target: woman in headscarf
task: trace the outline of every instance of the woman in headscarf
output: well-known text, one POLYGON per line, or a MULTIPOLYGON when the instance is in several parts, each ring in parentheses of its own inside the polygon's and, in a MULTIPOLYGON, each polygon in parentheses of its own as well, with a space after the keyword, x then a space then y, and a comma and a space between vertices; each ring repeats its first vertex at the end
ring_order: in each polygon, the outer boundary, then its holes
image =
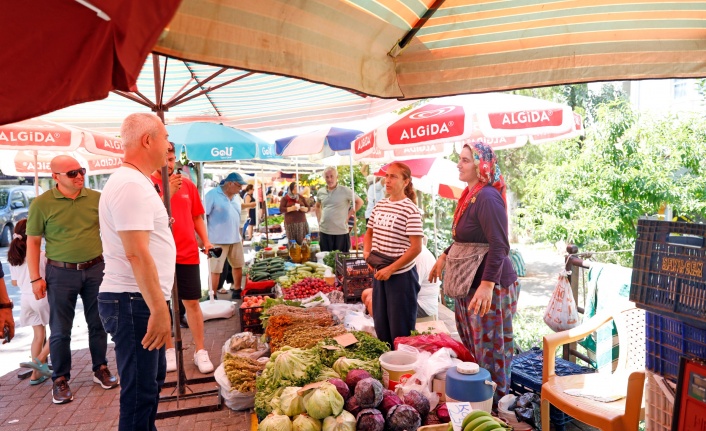
POLYGON ((512 322, 516 309, 518 291, 517 277, 509 258, 508 222, 505 193, 506 187, 497 164, 497 159, 491 147, 481 142, 463 146, 457 166, 459 170, 459 179, 468 184, 459 201, 454 216, 452 228, 453 244, 439 257, 429 276, 430 282, 442 277, 442 271, 446 268, 444 290, 446 294, 456 298, 455 315, 458 332, 464 344, 475 357, 479 365, 487 369, 497 386, 494 402, 495 407, 500 398, 508 393, 509 383, 509 371, 514 349, 512 322))
POLYGON ((310 210, 302 195, 298 195, 297 182, 291 182, 287 190, 287 193, 283 195, 280 201, 280 213, 284 215, 284 221, 285 229, 288 240, 295 240, 300 246, 305 237, 309 232, 309 227, 306 218, 306 213, 310 210))

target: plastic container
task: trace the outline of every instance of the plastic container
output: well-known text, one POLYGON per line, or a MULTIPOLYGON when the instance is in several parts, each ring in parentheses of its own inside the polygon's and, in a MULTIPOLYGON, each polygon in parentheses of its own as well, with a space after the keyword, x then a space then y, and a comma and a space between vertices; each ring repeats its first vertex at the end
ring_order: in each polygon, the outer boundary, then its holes
POLYGON ((308 262, 309 261, 311 256, 310 249, 309 245, 310 237, 307 235, 302 243, 300 247, 300 263, 308 262))
POLYGON ((383 386, 388 389, 394 390, 397 385, 404 382, 415 373, 414 369, 414 365, 417 359, 417 355, 413 353, 404 351, 390 351, 381 355, 379 360, 382 372, 383 386))
POLYGON ((493 394, 497 385, 492 381, 489 371, 472 362, 464 362, 447 370, 446 381, 446 402, 469 402, 474 410, 482 410, 490 413, 492 409, 493 394))
POLYGON ((265 247, 263 251, 263 258, 270 258, 275 257, 276 252, 275 251, 272 247, 265 247))
POLYGON ((293 263, 300 263, 301 261, 301 249, 299 245, 297 244, 296 240, 291 240, 290 243, 289 250, 289 254, 290 258, 293 263))
POLYGON ((286 246, 282 245, 283 246, 279 246, 276 255, 277 253, 277 257, 279 257, 285 259, 285 260, 289 258, 289 252, 286 246))
POLYGON ((318 253, 320 253, 320 249, 319 242, 317 241, 311 241, 310 246, 310 252, 311 256, 310 257, 310 261, 315 262, 317 262, 318 257, 318 253))
POLYGON ((674 410, 674 401, 673 386, 670 391, 669 382, 661 381, 661 377, 650 371, 646 371, 645 406, 645 431, 668 431, 672 429, 672 422, 674 410))
POLYGON ((651 371, 663 376, 673 382, 677 382, 680 358, 684 356, 691 358, 706 358, 706 330, 694 327, 680 321, 656 313, 645 312, 646 336, 646 368, 651 371))

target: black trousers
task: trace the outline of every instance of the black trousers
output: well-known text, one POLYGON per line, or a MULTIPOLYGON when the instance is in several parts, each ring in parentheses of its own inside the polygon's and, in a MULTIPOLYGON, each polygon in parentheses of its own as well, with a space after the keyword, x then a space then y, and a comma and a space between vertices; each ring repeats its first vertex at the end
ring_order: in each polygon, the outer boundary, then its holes
POLYGON ((319 240, 321 251, 326 251, 330 252, 336 250, 348 253, 351 247, 350 234, 333 235, 327 234, 320 232, 320 240, 319 240))
POLYGON ((394 349, 394 338, 402 336, 408 336, 415 327, 417 315, 417 299, 420 288, 416 266, 410 270, 400 274, 393 274, 388 280, 382 281, 373 278, 373 316, 376 334, 379 339, 388 343, 394 349))

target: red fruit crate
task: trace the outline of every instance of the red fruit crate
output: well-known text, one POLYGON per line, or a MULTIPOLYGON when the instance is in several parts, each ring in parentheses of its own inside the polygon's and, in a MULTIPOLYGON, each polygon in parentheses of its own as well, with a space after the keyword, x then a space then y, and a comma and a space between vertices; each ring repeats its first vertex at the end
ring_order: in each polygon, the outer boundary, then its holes
POLYGON ((680 360, 681 356, 692 358, 706 358, 706 331, 658 314, 646 312, 645 316, 646 332, 646 368, 651 371, 668 379, 673 382, 677 382, 680 360))
POLYGON ((630 295, 630 300, 636 303, 638 307, 676 319, 706 330, 706 243, 704 239, 706 235, 706 225, 690 223, 669 222, 641 219, 638 223, 630 295))
POLYGON ((264 330, 260 318, 263 310, 263 306, 256 306, 254 307, 238 308, 240 320, 240 332, 244 332, 248 331, 254 334, 263 334, 264 330))

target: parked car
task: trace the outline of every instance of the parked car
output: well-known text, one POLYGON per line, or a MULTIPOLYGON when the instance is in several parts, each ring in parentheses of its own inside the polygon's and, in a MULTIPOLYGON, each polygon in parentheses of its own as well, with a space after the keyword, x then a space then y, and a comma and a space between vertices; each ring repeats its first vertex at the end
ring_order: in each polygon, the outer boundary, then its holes
MULTIPOLYGON (((11 243, 14 227, 16 222, 27 217, 28 209, 31 203, 36 197, 34 186, 30 186, 0 185, 0 246, 6 247, 11 243)), ((44 190, 39 188, 40 195, 44 190)))

